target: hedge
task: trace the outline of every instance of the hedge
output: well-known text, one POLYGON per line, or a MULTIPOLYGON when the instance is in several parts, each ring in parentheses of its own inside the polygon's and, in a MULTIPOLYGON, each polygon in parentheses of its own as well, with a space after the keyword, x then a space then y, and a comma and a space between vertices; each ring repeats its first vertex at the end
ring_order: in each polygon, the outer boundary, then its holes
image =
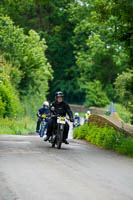
POLYGON ((97 126, 98 125, 90 124, 86 124, 74 129, 74 132, 73 137, 79 139, 84 139, 100 147, 102 147, 106 149, 110 149, 115 150, 115 151, 128 156, 133 157, 133 138, 127 137, 125 137, 124 133, 121 133, 117 131, 112 127, 110 127, 106 126, 102 128, 97 126))

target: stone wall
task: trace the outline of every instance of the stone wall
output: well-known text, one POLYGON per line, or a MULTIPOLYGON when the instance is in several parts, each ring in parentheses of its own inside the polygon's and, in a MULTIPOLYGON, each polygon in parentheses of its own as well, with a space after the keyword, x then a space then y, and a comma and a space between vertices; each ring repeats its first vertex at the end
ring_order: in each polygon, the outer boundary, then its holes
POLYGON ((105 116, 98 115, 94 114, 93 114, 89 117, 88 121, 89 125, 91 123, 93 123, 101 127, 105 127, 103 126, 107 125, 114 128, 114 129, 124 133, 128 136, 129 136, 133 137, 133 126, 131 126, 125 123, 121 120, 116 119, 116 118, 105 116))
POLYGON ((103 115, 106 113, 106 110, 101 108, 94 107, 90 107, 90 108, 80 105, 73 104, 69 104, 72 111, 75 112, 80 112, 85 113, 89 110, 90 110, 92 114, 96 114, 103 115))

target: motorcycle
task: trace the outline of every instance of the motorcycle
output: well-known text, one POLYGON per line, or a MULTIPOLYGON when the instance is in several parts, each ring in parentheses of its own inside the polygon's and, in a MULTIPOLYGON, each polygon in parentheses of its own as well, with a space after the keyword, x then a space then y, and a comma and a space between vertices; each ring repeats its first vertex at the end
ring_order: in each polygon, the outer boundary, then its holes
POLYGON ((46 115, 44 114, 40 117, 42 118, 41 123, 41 128, 39 133, 40 137, 43 137, 46 133, 47 129, 48 119, 46 115))
POLYGON ((78 120, 79 119, 75 119, 73 124, 73 128, 78 128, 76 127, 80 126, 80 124, 78 120))
POLYGON ((51 137, 50 142, 52 145, 52 147, 56 147, 54 146, 57 145, 57 148, 60 149, 63 142, 63 135, 64 129, 66 122, 66 117, 58 116, 57 115, 56 120, 55 127, 53 133, 51 137))

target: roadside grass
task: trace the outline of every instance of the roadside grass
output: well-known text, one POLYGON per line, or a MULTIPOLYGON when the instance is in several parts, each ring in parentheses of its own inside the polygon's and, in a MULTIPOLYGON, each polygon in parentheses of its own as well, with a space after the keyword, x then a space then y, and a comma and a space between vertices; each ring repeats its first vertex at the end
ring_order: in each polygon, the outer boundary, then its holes
POLYGON ((12 120, 7 118, 5 119, 0 119, 0 134, 18 135, 25 135, 32 132, 36 132, 35 131, 36 122, 31 119, 32 118, 26 117, 20 120, 18 120, 12 119, 12 120))
MULTIPOLYGON (((131 114, 123 105, 119 104, 115 104, 115 106, 117 110, 117 112, 119 116, 125 123, 129 123, 130 125, 131 121, 131 114)), ((107 110, 109 105, 104 108, 105 109, 107 110)))
POLYGON ((118 112, 119 117, 126 123, 130 123, 131 121, 131 113, 123 106, 119 104, 115 104, 116 107, 118 112))
MULTIPOLYGON (((123 105, 119 104, 115 104, 117 111, 117 112, 119 116, 125 123, 129 123, 130 125, 131 121, 131 114, 123 105)), ((84 117, 85 113, 81 112, 78 112, 80 117, 84 117)), ((105 109, 106 110, 107 110, 109 105, 103 108, 105 109)), ((73 112, 73 116, 75 113, 76 112, 73 112)))
POLYGON ((84 139, 98 146, 106 149, 110 149, 115 150, 115 151, 128 156, 131 157, 133 157, 133 138, 127 137, 121 133, 115 130, 114 128, 106 126, 103 128, 97 126, 93 124, 86 124, 81 126, 80 126, 75 129, 74 128, 74 133, 73 135, 74 139, 84 139))

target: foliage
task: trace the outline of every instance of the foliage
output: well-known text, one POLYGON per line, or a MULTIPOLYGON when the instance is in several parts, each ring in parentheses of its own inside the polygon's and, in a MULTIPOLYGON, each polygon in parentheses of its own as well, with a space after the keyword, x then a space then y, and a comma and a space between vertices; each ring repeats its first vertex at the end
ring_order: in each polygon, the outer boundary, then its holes
MULTIPOLYGON (((99 19, 101 13, 96 12, 97 6, 101 1, 95 1, 85 0, 81 2, 83 3, 78 2, 70 5, 69 11, 69 20, 75 24, 74 33, 72 42, 75 48, 76 59, 76 63, 78 67, 80 75, 79 79, 82 90, 83 91, 85 85, 88 85, 88 82, 93 82, 95 79, 101 82, 103 88, 110 100, 116 101, 115 95, 115 91, 113 87, 113 84, 117 76, 117 73, 121 73, 126 67, 126 63, 128 58, 124 48, 122 48, 122 43, 118 42, 115 36, 116 30, 115 24, 117 23, 117 17, 113 15, 105 21, 99 19)), ((88 91, 86 89, 86 95, 88 91)))
POLYGON ((23 118, 23 119, 18 121, 18 120, 15 119, 11 120, 7 119, 9 118, 1 119, 0 120, 0 134, 5 134, 18 135, 31 133, 35 132, 35 122, 29 118, 27 117, 23 118))
MULTIPOLYGON (((128 109, 123 105, 116 103, 115 104, 115 105, 118 115, 120 118, 121 119, 126 123, 129 123, 130 125, 131 121, 131 112, 128 110, 130 109, 128 109)), ((109 105, 108 105, 103 109, 108 110, 109 105)), ((106 112, 106 115, 110 115, 110 112, 106 112)))
POLYGON ((110 1, 104 0, 59 0, 61 1, 53 0, 29 0, 14 1, 12 0, 2 0, 0 3, 0 49, 2 53, 11 66, 10 75, 10 80, 24 104, 25 108, 25 113, 31 112, 38 107, 33 102, 31 96, 39 103, 48 96, 49 100, 53 100, 55 92, 61 89, 65 95, 65 99, 70 103, 74 103, 101 106, 105 105, 109 100, 117 103, 119 94, 119 102, 127 106, 131 107, 133 103, 129 102, 127 96, 132 93, 132 86, 127 83, 125 78, 121 86, 125 83, 128 95, 123 96, 123 91, 118 94, 118 90, 114 88, 114 82, 120 80, 122 72, 132 68, 133 59, 132 55, 133 43, 133 19, 133 14, 132 10, 133 6, 133 1, 111 0, 110 1), (47 58, 53 69, 53 79, 51 82, 51 68, 48 63, 47 58), (94 89, 95 87, 100 90, 96 93, 94 89), (50 94, 47 93, 50 85, 50 94), (10 16, 10 19, 2 16, 10 16), (28 105, 26 105, 25 101, 28 101, 28 105), (99 102, 97 97, 100 96, 99 102), (45 38, 47 45, 45 44, 45 38), (117 78, 119 73, 119 78, 117 78))
POLYGON ((74 133, 73 137, 79 139, 84 139, 92 143, 92 144, 96 144, 98 146, 102 147, 106 149, 112 149, 120 153, 133 157, 133 138, 126 138, 123 134, 119 132, 114 130, 113 128, 105 126, 104 128, 101 128, 93 124, 86 124, 84 125, 79 127, 75 129, 74 128, 74 133))
POLYGON ((7 14, 14 20, 15 24, 19 25, 19 26, 23 27, 25 32, 28 33, 31 28, 37 31, 41 38, 45 38, 48 46, 46 53, 48 59, 54 71, 54 78, 52 82, 50 82, 50 92, 49 99, 53 101, 54 96, 56 91, 61 89, 64 93, 67 101, 72 102, 76 101, 80 102, 82 100, 82 96, 79 96, 80 91, 79 89, 79 85, 77 85, 77 73, 75 69, 74 62, 75 64, 74 50, 73 46, 70 42, 73 34, 73 25, 69 22, 68 17, 68 13, 67 15, 66 9, 70 2, 74 2, 74 0, 47 1, 23 0, 21 2, 17 2, 6 0, 6 9, 4 3, 1 3, 4 9, 3 14, 7 14))
POLYGON ((52 71, 51 67, 46 58, 45 53, 47 47, 45 43, 45 39, 40 40, 40 36, 36 32, 32 30, 29 31, 28 35, 25 35, 23 29, 16 26, 14 24, 10 18, 1 16, 0 19, 0 40, 1 44, 0 47, 0 51, 3 56, 1 56, 0 77, 1 82, 0 85, 0 99, 1 117, 11 117, 11 118, 15 117, 17 118, 23 115, 33 116, 38 108, 40 107, 40 103, 45 100, 48 93, 49 86, 48 85, 49 80, 51 80, 52 76, 52 71), (27 106, 30 108, 27 110, 27 106))
POLYGON ((125 108, 126 107, 120 104, 115 104, 116 106, 119 117, 126 123, 130 123, 131 114, 129 110, 125 108))
POLYGON ((101 0, 95 1, 95 6, 94 8, 97 13, 98 13, 97 18, 98 21, 103 22, 105 23, 107 20, 112 18, 112 16, 116 18, 116 21, 112 23, 115 28, 115 37, 120 43, 122 42, 125 49, 129 56, 128 59, 129 68, 132 68, 133 58, 132 59, 133 40, 132 41, 133 33, 133 29, 132 31, 133 23, 133 19, 132 21, 133 15, 133 11, 132 13, 133 5, 133 1, 111 0, 112 1, 101 0))
POLYGON ((87 85, 86 88, 86 98, 85 105, 89 107, 91 106, 95 106, 102 107, 109 103, 109 100, 107 96, 106 97, 106 93, 102 90, 102 86, 100 82, 96 80, 94 80, 94 81, 87 84, 85 85, 87 85))
POLYGON ((10 18, 6 17, 0 17, 0 25, 1 51, 8 62, 12 63, 11 76, 11 80, 15 88, 19 91, 20 95, 26 95, 30 93, 34 94, 38 92, 38 95, 42 90, 47 93, 48 87, 48 80, 50 79, 51 75, 51 69, 44 54, 44 53, 46 49, 45 40, 40 41, 40 38, 36 32, 32 30, 29 31, 29 35, 25 35, 23 32, 23 29, 17 27, 13 25, 13 23, 10 18))
POLYGON ((23 114, 23 110, 22 110, 20 101, 18 95, 16 91, 13 87, 11 83, 10 72, 10 64, 9 66, 1 55, 0 57, 0 70, 1 68, 0 75, 0 118, 5 117, 3 118, 8 117, 12 118, 19 117, 23 114))
POLYGON ((121 104, 123 105, 130 111, 131 115, 130 116, 131 122, 133 125, 133 91, 132 93, 133 89, 133 70, 128 70, 119 75, 118 76, 115 82, 115 84, 116 94, 121 104))
MULTIPOLYGON (((41 39, 45 38, 48 46, 46 53, 48 59, 54 71, 53 75, 54 79, 50 84, 50 90, 49 99, 53 100, 55 92, 60 89, 65 93, 65 99, 70 103, 77 103, 81 104, 86 101, 86 97, 89 91, 88 82, 94 83, 95 80, 100 81, 104 92, 111 101, 117 101, 117 97, 116 97, 113 83, 114 83, 118 73, 121 74, 126 69, 132 67, 132 50, 133 46, 132 41, 132 37, 133 33, 132 28, 132 20, 133 16, 132 11, 133 4, 132 1, 113 0, 109 1, 105 0, 84 0, 80 1, 70 0, 62 0, 58 1, 54 0, 50 1, 50 0, 45 1, 39 0, 24 0, 18 1, 4 0, 0 2, 0 12, 4 15, 9 15, 16 25, 24 28, 24 31, 27 35, 30 29, 34 29, 40 35, 41 39), (85 91, 84 87, 88 88, 85 91)), ((23 74, 23 70, 19 68, 15 64, 14 69, 17 73, 17 78, 15 78, 16 84, 20 82, 19 87, 20 89, 24 83, 24 90, 29 90, 34 85, 39 85, 35 79, 33 80, 32 74, 28 72, 28 76, 23 74), (23 76, 25 77, 23 81, 23 76)), ((38 48, 35 45, 36 53, 38 48)))
POLYGON ((128 71, 121 73, 123 74, 118 75, 118 76, 115 82, 116 93, 121 103, 122 104, 126 106, 127 107, 131 104, 133 104, 133 91, 132 93, 133 89, 133 70, 126 70, 128 71))

